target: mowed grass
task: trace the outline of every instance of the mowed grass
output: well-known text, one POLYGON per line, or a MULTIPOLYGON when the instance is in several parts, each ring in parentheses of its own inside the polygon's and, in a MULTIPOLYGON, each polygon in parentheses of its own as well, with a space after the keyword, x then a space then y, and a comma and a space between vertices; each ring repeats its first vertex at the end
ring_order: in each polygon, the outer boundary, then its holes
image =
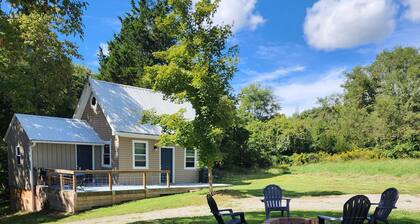
MULTIPOLYGON (((249 173, 229 174, 217 182, 229 183, 234 186, 218 189, 217 200, 228 200, 233 197, 239 197, 262 196, 262 189, 269 184, 277 184, 286 190, 285 195, 291 197, 350 194, 380 193, 385 189, 392 186, 398 188, 402 194, 420 194, 420 160, 405 160, 355 161, 313 164, 293 167, 289 169, 280 168, 267 170, 249 171, 249 173)), ((5 223, 34 223, 76 221, 99 217, 138 213, 163 209, 206 204, 205 196, 207 189, 195 192, 147 199, 106 207, 95 209, 70 216, 64 214, 50 213, 17 214, 0 220, 5 223)), ((407 216, 416 216, 418 221, 418 214, 412 213, 403 213, 407 216)), ((179 219, 181 223, 187 220, 179 219)))

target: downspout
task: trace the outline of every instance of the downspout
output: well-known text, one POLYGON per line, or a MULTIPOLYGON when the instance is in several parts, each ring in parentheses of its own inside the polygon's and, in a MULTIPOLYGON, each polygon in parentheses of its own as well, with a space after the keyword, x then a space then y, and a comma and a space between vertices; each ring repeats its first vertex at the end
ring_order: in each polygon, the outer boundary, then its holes
POLYGON ((32 201, 31 208, 32 206, 32 211, 34 211, 36 210, 35 199, 35 186, 33 172, 33 162, 32 151, 32 147, 35 147, 36 145, 36 143, 32 142, 30 142, 29 147, 29 154, 30 172, 30 181, 32 197, 32 201))

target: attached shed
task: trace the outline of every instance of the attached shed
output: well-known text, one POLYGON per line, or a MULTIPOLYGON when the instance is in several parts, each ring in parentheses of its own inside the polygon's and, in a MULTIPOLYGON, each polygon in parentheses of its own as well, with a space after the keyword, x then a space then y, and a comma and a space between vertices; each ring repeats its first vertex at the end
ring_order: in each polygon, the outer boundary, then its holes
POLYGON ((15 210, 32 211, 37 210, 35 197, 36 197, 34 174, 35 169, 42 168, 69 169, 85 169, 94 170, 101 162, 101 154, 104 146, 110 142, 103 141, 91 126, 87 122, 82 120, 20 114, 15 114, 11 122, 4 138, 7 144, 8 156, 9 185, 11 190, 11 198, 12 206, 15 210))

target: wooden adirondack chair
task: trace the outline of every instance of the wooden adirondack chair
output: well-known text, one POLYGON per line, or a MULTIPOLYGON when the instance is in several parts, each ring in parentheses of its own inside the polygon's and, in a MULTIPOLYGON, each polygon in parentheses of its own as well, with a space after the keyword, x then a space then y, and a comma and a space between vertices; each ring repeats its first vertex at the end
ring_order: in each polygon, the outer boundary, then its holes
POLYGON ((362 195, 356 195, 351 198, 344 204, 343 209, 343 216, 339 218, 326 216, 318 216, 319 224, 325 224, 325 221, 338 221, 342 224, 363 224, 366 219, 371 205, 370 201, 366 196, 362 195))
POLYGON ((278 186, 273 184, 266 186, 263 191, 264 197, 263 201, 265 206, 266 219, 270 219, 270 213, 273 211, 281 211, 282 217, 284 213, 285 210, 287 212, 287 216, 290 217, 290 209, 289 205, 291 199, 289 198, 283 197, 282 193, 282 189, 278 186), (282 202, 283 200, 287 202, 286 203, 285 206, 282 202))
POLYGON ((369 224, 375 224, 379 221, 383 222, 387 224, 389 223, 388 221, 388 217, 392 210, 396 208, 395 206, 397 201, 399 197, 399 193, 397 189, 395 188, 391 188, 387 189, 382 193, 381 198, 379 203, 372 203, 372 205, 377 205, 373 214, 374 215, 368 216, 369 224))
POLYGON ((218 209, 217 203, 215 201, 212 196, 213 195, 208 194, 207 197, 207 201, 212 213, 214 216, 218 224, 246 224, 245 217, 244 213, 242 212, 235 212, 234 213, 232 209, 218 209), (230 216, 232 219, 226 222, 223 220, 223 216, 230 216), (237 218, 239 215, 239 219, 237 218))

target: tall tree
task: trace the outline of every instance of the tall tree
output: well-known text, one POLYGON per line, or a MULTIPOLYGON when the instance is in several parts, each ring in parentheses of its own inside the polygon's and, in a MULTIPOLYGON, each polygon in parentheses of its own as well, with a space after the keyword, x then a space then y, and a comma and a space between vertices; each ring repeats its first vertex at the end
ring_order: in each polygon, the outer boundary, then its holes
POLYGON ((265 120, 269 119, 278 113, 281 107, 273 93, 271 89, 263 87, 260 83, 253 83, 248 86, 243 88, 239 94, 239 100, 240 104, 239 107, 239 111, 245 116, 250 116, 255 119, 261 120, 265 120))
MULTIPOLYGON (((29 1, 21 0, 0 1, 0 106, 0 136, 4 135, 12 116, 14 112, 50 115, 69 115, 68 96, 73 81, 73 67, 71 61, 71 57, 78 57, 76 46, 67 40, 68 35, 83 36, 83 27, 81 18, 87 3, 79 0, 57 0, 53 1, 37 0, 29 1), (60 39, 57 34, 63 34, 60 39)), ((7 187, 6 168, 7 161, 1 161, 0 174, 1 186, 7 187)), ((7 159, 5 144, 0 142, 0 159, 7 159)), ((0 189, 3 194, 4 189, 0 189)))
POLYGON ((231 125, 235 111, 234 102, 229 94, 230 86, 229 82, 236 70, 237 56, 237 46, 228 47, 226 43, 228 38, 232 35, 230 26, 218 26, 213 24, 212 19, 217 7, 218 2, 203 0, 196 3, 194 9, 191 0, 182 0, 174 1, 170 0, 168 4, 171 8, 170 12, 157 18, 157 25, 159 29, 166 30, 177 40, 168 50, 153 52, 154 57, 163 62, 146 68, 146 80, 153 89, 161 91, 165 96, 174 101, 187 101, 191 103, 195 111, 195 118, 191 120, 184 120, 182 110, 175 114, 159 116, 149 112, 145 114, 143 122, 150 122, 161 125, 164 133, 160 136, 159 145, 174 144, 194 148, 198 151, 200 164, 208 168, 209 186, 210 192, 214 191, 212 187, 213 179, 212 170, 216 162, 220 162, 223 158, 223 154, 220 148, 224 135, 231 125))
POLYGON ((174 44, 174 38, 164 29, 159 29, 156 25, 156 21, 161 17, 169 13, 169 8, 166 0, 148 1, 141 1, 137 3, 133 0, 131 2, 132 9, 124 18, 120 18, 122 26, 121 30, 112 40, 108 42, 108 48, 109 54, 105 55, 102 49, 100 50, 99 61, 100 61, 99 78, 105 80, 119 83, 144 87, 150 87, 140 79, 144 76, 144 67, 162 63, 162 60, 153 56, 152 53, 158 51, 162 51, 167 49, 174 44))

